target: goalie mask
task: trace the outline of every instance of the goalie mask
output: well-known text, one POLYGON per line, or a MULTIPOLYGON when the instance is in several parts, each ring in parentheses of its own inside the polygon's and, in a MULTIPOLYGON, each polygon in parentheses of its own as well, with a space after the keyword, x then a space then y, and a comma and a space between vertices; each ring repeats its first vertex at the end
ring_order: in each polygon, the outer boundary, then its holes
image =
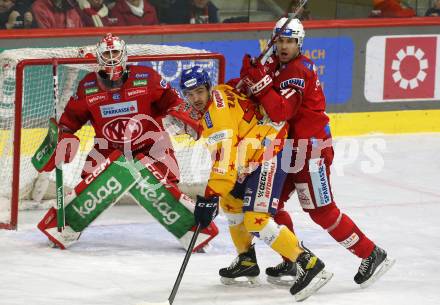
POLYGON ((300 20, 298 19, 292 19, 282 33, 281 34, 280 31, 284 24, 288 19, 289 18, 283 17, 276 24, 273 31, 273 36, 276 34, 280 33, 280 34, 280 37, 293 38, 297 39, 297 44, 300 50, 301 50, 303 43, 305 35, 305 32, 302 24, 300 20))
POLYGON ((97 44, 96 52, 96 56, 98 60, 99 68, 99 74, 109 81, 117 81, 121 79, 126 69, 127 55, 127 51, 125 42, 120 38, 109 33, 97 44))

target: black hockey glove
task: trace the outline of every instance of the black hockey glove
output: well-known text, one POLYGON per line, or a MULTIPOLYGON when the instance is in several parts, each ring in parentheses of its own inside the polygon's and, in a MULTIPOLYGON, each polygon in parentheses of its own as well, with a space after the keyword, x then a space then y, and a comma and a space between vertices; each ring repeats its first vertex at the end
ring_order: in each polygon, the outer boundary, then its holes
POLYGON ((206 198, 198 195, 195 207, 194 214, 196 224, 200 224, 202 229, 208 227, 209 225, 218 214, 219 197, 206 198))

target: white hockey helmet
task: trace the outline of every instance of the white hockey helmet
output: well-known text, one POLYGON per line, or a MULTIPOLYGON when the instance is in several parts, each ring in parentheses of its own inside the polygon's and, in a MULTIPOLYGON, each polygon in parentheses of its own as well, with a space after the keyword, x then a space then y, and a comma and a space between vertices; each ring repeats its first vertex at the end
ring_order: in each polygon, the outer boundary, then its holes
POLYGON ((100 70, 103 70, 108 76, 109 80, 115 81, 121 78, 126 68, 127 56, 127 51, 125 41, 116 36, 114 36, 110 33, 109 33, 99 41, 96 48, 96 56, 98 60, 100 70), (120 51, 118 52, 112 52, 114 51, 120 51))
MULTIPOLYGON (((284 30, 280 35, 280 37, 295 38, 297 39, 297 43, 299 48, 301 49, 304 40, 305 34, 304 28, 300 20, 295 18, 296 19, 292 19, 284 30)), ((273 30, 273 35, 274 35, 280 32, 282 27, 288 19, 289 18, 283 17, 282 18, 278 20, 273 30)))

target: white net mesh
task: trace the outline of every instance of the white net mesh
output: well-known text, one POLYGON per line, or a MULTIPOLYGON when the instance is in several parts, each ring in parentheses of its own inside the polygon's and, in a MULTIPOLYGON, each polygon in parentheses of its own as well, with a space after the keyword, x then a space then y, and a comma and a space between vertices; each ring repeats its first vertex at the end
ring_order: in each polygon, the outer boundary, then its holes
MULTIPOLYGON (((20 127, 21 137, 20 169, 18 174, 20 178, 20 199, 29 199, 33 186, 38 175, 30 162, 31 157, 44 138, 47 133, 48 119, 54 115, 52 67, 51 63, 27 66, 24 69, 24 79, 22 87, 16 87, 16 66, 22 59, 63 58, 78 58, 79 54, 94 53, 94 46, 88 46, 81 49, 76 48, 29 49, 7 50, 0 54, 0 181, 4 182, 0 184, 0 225, 11 221, 10 211, 12 190, 14 138, 14 123, 19 114, 15 114, 15 96, 16 90, 23 90, 22 105, 22 111, 21 115, 22 123, 20 127)), ((141 60, 130 64, 145 65, 150 66, 160 73, 173 87, 177 88, 181 70, 198 64, 208 71, 214 84, 218 84, 221 70, 219 60, 215 57, 207 58, 196 55, 207 51, 176 46, 140 45, 128 45, 128 56, 141 56, 160 55, 157 59, 141 60), (195 54, 191 56, 182 55, 180 59, 164 60, 164 55, 175 55, 177 54, 195 54)), ((182 136, 172 139, 181 171, 181 189, 192 194, 200 192, 207 180, 210 166, 210 159, 208 154, 201 144, 182 136)), ((82 60, 72 60, 70 64, 58 65, 58 82, 59 92, 57 109, 58 113, 62 112, 69 98, 76 90, 77 84, 85 74, 96 69, 96 64, 75 63, 82 60)), ((77 134, 81 140, 81 149, 74 162, 64 166, 65 185, 72 188, 78 183, 85 158, 92 146, 94 133, 91 127, 86 125, 77 134)), ((24 200, 17 205, 22 208, 24 200)))

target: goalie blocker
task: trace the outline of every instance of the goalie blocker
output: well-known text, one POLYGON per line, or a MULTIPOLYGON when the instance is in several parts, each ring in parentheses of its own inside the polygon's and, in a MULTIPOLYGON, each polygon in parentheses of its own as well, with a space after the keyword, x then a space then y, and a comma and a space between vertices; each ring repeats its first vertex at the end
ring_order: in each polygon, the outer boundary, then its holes
MULTIPOLYGON (((88 226, 103 212, 118 201, 124 194, 129 193, 137 203, 145 209, 182 243, 183 247, 188 248, 192 233, 195 229, 195 223, 193 214, 194 208, 194 201, 179 190, 176 185, 165 180, 164 176, 155 168, 154 164, 148 164, 147 159, 141 154, 137 155, 133 161, 127 160, 120 151, 115 150, 100 167, 78 184, 73 191, 66 196, 65 203, 66 228, 61 233, 57 231, 56 220, 56 210, 52 207, 38 225, 39 229, 57 246, 64 249, 73 243, 79 238, 82 231, 88 226)), ((200 250, 212 239, 218 234, 218 227, 213 223, 199 234, 194 251, 200 250)))

